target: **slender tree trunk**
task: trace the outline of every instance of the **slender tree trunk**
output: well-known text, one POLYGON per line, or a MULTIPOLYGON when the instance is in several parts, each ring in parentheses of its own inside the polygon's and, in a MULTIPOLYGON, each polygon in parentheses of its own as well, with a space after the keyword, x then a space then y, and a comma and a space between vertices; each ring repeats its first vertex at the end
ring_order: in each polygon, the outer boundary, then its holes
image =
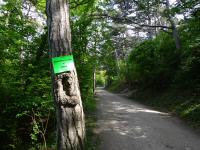
POLYGON ((168 18, 172 28, 173 37, 175 41, 176 47, 178 49, 180 49, 181 45, 180 43, 180 39, 177 28, 174 21, 170 12, 170 7, 169 0, 166 0, 166 6, 168 13, 168 18))
POLYGON ((96 69, 94 69, 93 78, 93 92, 95 95, 96 82, 96 69))
MULTIPOLYGON (((148 32, 147 36, 148 34, 148 39, 152 39, 153 37, 153 33, 152 28, 150 28, 149 27, 148 32)), ((149 14, 148 15, 148 25, 151 26, 151 18, 149 14)))
POLYGON ((171 22, 173 35, 175 42, 177 50, 178 48, 179 50, 181 46, 180 43, 180 39, 177 28, 174 23, 173 21, 172 24, 171 22))
POLYGON ((116 63, 117 67, 116 65, 117 71, 118 78, 120 75, 120 70, 119 59, 117 54, 117 50, 115 48, 115 50, 116 63))
MULTIPOLYGON (((152 25, 151 20, 151 15, 150 11, 151 13, 150 6, 150 2, 148 1, 147 3, 147 7, 148 11, 147 12, 149 13, 146 14, 148 19, 147 22, 148 20, 148 25, 151 26, 152 25)), ((153 33, 152 28, 149 28, 148 31, 148 35, 147 33, 148 39, 152 39, 153 37, 153 33)))
MULTIPOLYGON (((53 92, 57 115, 57 150, 83 150, 83 143, 85 135, 85 126, 84 115, 82 105, 78 80, 77 76, 76 69, 71 71, 59 74, 54 74, 51 67, 52 76, 53 92)), ((56 57, 68 55, 72 53, 71 46, 71 33, 69 19, 69 0, 47 0, 46 10, 47 14, 48 37, 50 50, 51 58, 56 57)))

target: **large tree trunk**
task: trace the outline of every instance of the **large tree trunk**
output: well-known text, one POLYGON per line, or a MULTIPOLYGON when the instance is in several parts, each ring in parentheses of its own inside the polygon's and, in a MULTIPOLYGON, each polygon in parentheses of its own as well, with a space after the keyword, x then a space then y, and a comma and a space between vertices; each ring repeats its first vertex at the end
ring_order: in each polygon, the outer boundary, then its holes
MULTIPOLYGON (((55 102, 57 115, 57 140, 58 150, 83 150, 83 144, 85 133, 85 124, 81 98, 76 69, 71 71, 59 74, 54 74, 51 66, 52 78, 53 90, 53 94, 55 102)), ((68 0, 47 0, 46 10, 47 14, 48 36, 50 50, 51 58, 61 56, 69 55, 72 53, 71 46, 71 33, 69 19, 69 4, 68 0)))

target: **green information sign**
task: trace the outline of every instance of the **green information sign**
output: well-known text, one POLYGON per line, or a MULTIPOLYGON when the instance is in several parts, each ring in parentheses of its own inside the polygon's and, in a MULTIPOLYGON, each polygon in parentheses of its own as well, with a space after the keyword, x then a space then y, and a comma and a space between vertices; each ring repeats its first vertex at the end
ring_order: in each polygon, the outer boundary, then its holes
POLYGON ((74 62, 73 55, 67 55, 69 56, 64 56, 52 58, 53 67, 54 71, 55 74, 64 72, 73 70, 75 68, 74 66, 74 62))

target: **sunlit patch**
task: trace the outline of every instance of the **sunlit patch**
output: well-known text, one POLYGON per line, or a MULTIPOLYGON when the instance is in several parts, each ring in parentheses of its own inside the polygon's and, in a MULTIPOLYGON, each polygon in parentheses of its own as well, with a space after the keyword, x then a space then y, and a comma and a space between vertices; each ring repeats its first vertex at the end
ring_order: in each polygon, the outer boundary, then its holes
MULTIPOLYGON (((144 113, 147 115, 159 116, 163 115, 165 116, 169 116, 169 114, 167 113, 162 112, 145 108, 143 108, 143 106, 139 104, 134 105, 134 104, 130 102, 131 103, 127 102, 125 105, 121 100, 120 102, 120 97, 113 97, 113 95, 111 95, 113 100, 114 99, 116 100, 114 101, 108 102, 109 100, 110 95, 105 92, 103 94, 104 94, 109 98, 105 102, 103 106, 100 103, 101 108, 107 107, 110 108, 102 112, 102 114, 105 118, 101 120, 98 121, 98 124, 101 125, 101 129, 99 132, 100 134, 105 132, 106 133, 116 133, 122 136, 125 136, 134 139, 144 139, 149 138, 148 136, 149 126, 142 124, 141 126, 141 122, 140 118, 134 117, 132 115, 139 113, 143 114, 144 113), (130 123, 130 119, 131 117, 133 122, 130 123)), ((101 96, 103 96, 102 93, 101 92, 101 96)))
POLYGON ((145 129, 143 128, 145 127, 137 126, 130 126, 127 121, 116 120, 114 119, 112 120, 100 120, 98 121, 100 125, 101 123, 101 129, 95 132, 98 132, 96 133, 109 132, 114 132, 119 134, 123 136, 127 136, 131 138, 136 139, 147 138, 145 129))
POLYGON ((136 107, 133 105, 121 105, 120 102, 111 102, 114 104, 118 104, 114 106, 115 111, 116 110, 120 110, 119 111, 123 110, 129 113, 136 113, 140 112, 151 113, 156 114, 169 115, 169 113, 166 113, 158 111, 148 109, 144 108, 136 107))
POLYGON ((138 108, 140 109, 136 108, 138 109, 128 109, 125 111, 132 113, 143 112, 156 114, 169 115, 168 113, 161 112, 147 109, 143 108, 138 108))
POLYGON ((113 104, 120 104, 120 102, 110 102, 113 104))

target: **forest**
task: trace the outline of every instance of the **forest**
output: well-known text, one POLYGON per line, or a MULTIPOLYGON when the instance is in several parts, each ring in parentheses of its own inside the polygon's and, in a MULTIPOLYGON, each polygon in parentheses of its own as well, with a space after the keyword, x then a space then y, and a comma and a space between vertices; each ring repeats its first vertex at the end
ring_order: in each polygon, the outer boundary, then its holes
MULTIPOLYGON (((95 87, 102 87, 112 92, 122 92, 131 91, 129 98, 164 111, 171 112, 184 120, 192 127, 199 129, 200 124, 200 0, 75 0, 0 0, 0 96, 0 150, 43 150, 66 149, 75 150, 79 149, 96 150, 96 145, 91 132, 96 120, 94 116, 96 110, 95 87), (52 58, 67 55, 73 55, 76 71, 71 71, 55 75, 52 70, 52 58), (68 128, 75 128, 68 142, 59 143, 62 132, 61 127, 63 122, 69 125, 68 128), (65 92, 63 100, 61 92, 65 92), (66 114, 67 120, 62 121, 66 114), (82 133, 76 128, 82 128, 82 133), (60 92, 60 86, 64 88, 60 92), (66 98, 70 97, 67 103, 66 98), (73 138, 74 142, 70 143, 73 138)), ((67 130, 66 134, 72 132, 67 130)))

